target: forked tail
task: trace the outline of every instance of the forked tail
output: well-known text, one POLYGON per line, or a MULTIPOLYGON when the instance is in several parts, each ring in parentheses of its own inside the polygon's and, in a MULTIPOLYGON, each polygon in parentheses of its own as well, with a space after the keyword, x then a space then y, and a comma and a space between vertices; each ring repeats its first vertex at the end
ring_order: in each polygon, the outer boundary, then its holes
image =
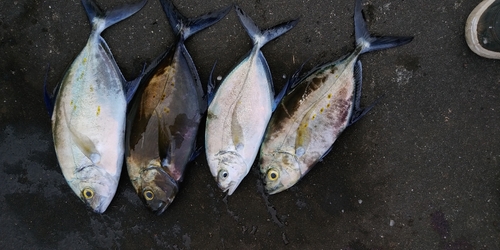
POLYGON ((112 25, 117 23, 131 16, 140 10, 147 2, 147 0, 143 0, 137 3, 124 5, 120 7, 106 11, 105 12, 92 0, 82 0, 82 3, 85 9, 90 22, 92 27, 93 32, 99 34, 104 30, 112 25))
POLYGON ((356 0, 355 9, 354 19, 354 23, 356 43, 357 46, 361 46, 361 53, 365 53, 373 51, 391 48, 407 44, 413 40, 413 37, 401 37, 393 36, 375 37, 370 34, 367 28, 362 12, 362 0, 356 0))
POLYGON ((216 23, 226 16, 230 10, 232 6, 217 10, 195 18, 189 19, 183 16, 177 9, 170 0, 160 0, 160 2, 172 28, 176 34, 182 33, 182 38, 185 40, 192 35, 216 23))
POLYGON ((251 38, 254 44, 256 44, 258 48, 260 48, 270 41, 280 36, 288 31, 294 27, 298 22, 298 20, 294 20, 286 22, 265 30, 261 30, 253 21, 239 6, 235 6, 236 11, 239 18, 242 24, 251 38))

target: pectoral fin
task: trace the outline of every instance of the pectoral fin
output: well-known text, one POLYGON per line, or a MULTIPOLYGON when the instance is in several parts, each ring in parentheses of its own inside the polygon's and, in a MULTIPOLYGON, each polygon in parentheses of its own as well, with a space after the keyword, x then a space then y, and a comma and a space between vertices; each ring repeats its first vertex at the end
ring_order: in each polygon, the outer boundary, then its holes
POLYGON ((85 156, 94 164, 95 164, 99 163, 101 158, 100 154, 95 145, 93 141, 87 136, 74 129, 74 128, 68 120, 68 115, 64 114, 66 125, 70 132, 70 135, 71 139, 74 143, 85 156))
POLYGON ((170 131, 164 124, 161 116, 158 116, 158 145, 159 155, 163 166, 167 166, 168 167, 170 165, 175 147, 175 141, 172 136, 170 131))
POLYGON ((244 138, 243 131, 242 127, 238 121, 236 111, 231 121, 231 131, 233 143, 237 148, 237 151, 239 147, 239 149, 242 149, 244 145, 243 146, 242 138, 244 138))
POLYGON ((92 163, 96 164, 100 162, 101 157, 92 140, 87 136, 75 130, 70 126, 68 126, 71 133, 71 137, 72 139, 75 144, 80 150, 92 163))

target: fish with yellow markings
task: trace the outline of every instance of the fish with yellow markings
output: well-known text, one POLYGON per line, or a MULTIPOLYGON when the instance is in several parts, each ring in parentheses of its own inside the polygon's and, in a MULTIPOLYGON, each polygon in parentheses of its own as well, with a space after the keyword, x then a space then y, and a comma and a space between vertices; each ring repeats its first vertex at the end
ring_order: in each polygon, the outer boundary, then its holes
POLYGON ((104 12, 91 0, 81 0, 92 26, 91 34, 84 48, 73 62, 55 91, 57 95, 55 99, 48 94, 45 87, 45 101, 52 118, 52 130, 55 149, 62 172, 71 189, 95 212, 102 213, 106 210, 115 194, 123 165, 126 116, 127 102, 131 100, 139 82, 139 78, 129 83, 125 80, 116 63, 108 46, 100 34, 106 28, 132 15, 141 9, 145 5, 146 0, 140 2, 104 12))
POLYGON ((413 37, 372 37, 369 33, 362 15, 361 0, 356 0, 354 20, 356 43, 356 48, 350 55, 337 61, 318 66, 302 77, 294 76, 291 81, 292 90, 286 95, 278 106, 269 123, 260 151, 260 169, 267 193, 274 194, 286 190, 295 184, 319 161, 329 152, 337 138, 344 129, 355 122, 370 110, 374 105, 364 108, 359 107, 361 92, 362 77, 361 63, 358 59, 359 55, 371 51, 390 48, 406 44, 411 41, 413 37))

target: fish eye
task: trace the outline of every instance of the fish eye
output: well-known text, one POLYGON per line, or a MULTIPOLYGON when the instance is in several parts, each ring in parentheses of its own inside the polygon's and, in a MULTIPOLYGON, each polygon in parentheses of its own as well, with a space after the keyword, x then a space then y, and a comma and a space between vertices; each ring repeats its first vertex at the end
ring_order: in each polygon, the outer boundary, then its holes
POLYGON ((269 180, 274 181, 278 179, 279 177, 279 173, 275 170, 272 169, 268 171, 267 176, 269 180))
POLYGON ((94 196, 94 191, 90 188, 86 188, 82 190, 82 193, 85 199, 92 199, 94 196))
POLYGON ((223 180, 227 178, 229 174, 227 170, 221 170, 219 173, 219 178, 223 180))
POLYGON ((154 196, 154 193, 150 190, 145 190, 143 193, 145 199, 149 201, 153 200, 154 196))

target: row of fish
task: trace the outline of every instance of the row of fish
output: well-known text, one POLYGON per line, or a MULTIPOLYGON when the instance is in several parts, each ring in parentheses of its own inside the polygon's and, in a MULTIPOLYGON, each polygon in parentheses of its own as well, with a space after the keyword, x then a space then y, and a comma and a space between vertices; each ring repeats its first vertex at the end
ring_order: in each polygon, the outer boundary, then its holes
POLYGON ((253 48, 232 70, 217 87, 211 81, 204 92, 195 66, 184 44, 190 36, 216 23, 227 15, 232 6, 192 19, 184 17, 169 0, 159 0, 177 37, 175 45, 157 58, 134 81, 126 81, 119 69, 108 46, 100 34, 108 27, 136 13, 145 5, 147 0, 104 12, 91 0, 81 0, 93 28, 87 44, 71 65, 52 96, 45 91, 45 100, 52 119, 54 146, 63 175, 74 192, 97 213, 103 213, 109 205, 116 191, 124 158, 130 179, 138 195, 152 211, 161 214, 174 199, 188 163, 200 154, 196 141, 199 125, 206 112, 205 151, 210 171, 221 189, 231 195, 248 173, 256 158, 260 154, 259 165, 268 194, 278 193, 292 186, 329 152, 335 140, 344 129, 358 120, 374 106, 360 109, 361 83, 361 62, 357 59, 362 53, 399 46, 411 42, 411 37, 371 37, 361 13, 361 0, 356 0, 354 20, 355 24, 356 48, 351 54, 337 61, 319 66, 302 76, 297 72, 279 93, 275 96, 270 69, 260 49, 267 43, 292 29, 298 22, 293 20, 262 31, 237 5, 236 13, 253 42, 253 48))

